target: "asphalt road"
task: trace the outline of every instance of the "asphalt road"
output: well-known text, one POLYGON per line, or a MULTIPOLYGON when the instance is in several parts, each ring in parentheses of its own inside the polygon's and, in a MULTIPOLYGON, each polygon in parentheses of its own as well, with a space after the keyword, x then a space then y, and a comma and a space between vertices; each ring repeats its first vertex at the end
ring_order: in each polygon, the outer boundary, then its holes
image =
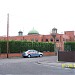
POLYGON ((46 56, 48 57, 34 58, 14 58, 4 59, 0 59, 0 75, 64 75, 62 74, 67 75, 75 75, 75 69, 63 68, 61 66, 61 62, 58 66, 58 63, 56 63, 57 61, 57 57, 55 56, 46 56))

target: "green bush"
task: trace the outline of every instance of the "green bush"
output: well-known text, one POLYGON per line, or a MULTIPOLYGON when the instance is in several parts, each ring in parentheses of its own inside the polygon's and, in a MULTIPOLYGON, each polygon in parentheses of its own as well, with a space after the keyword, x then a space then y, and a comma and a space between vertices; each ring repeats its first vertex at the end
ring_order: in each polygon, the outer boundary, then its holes
POLYGON ((67 51, 75 51, 75 42, 66 42, 64 45, 64 50, 67 51))
POLYGON ((6 53, 7 51, 6 52, 7 46, 7 42, 5 41, 0 41, 0 52, 2 53, 6 53))
MULTIPOLYGON (((52 43, 40 42, 34 42, 20 41, 9 41, 9 53, 20 53, 29 49, 35 49, 35 50, 43 52, 44 51, 48 51, 53 52, 54 50, 54 45, 52 43)), ((0 52, 2 53, 6 53, 7 51, 7 41, 0 41, 0 52)))

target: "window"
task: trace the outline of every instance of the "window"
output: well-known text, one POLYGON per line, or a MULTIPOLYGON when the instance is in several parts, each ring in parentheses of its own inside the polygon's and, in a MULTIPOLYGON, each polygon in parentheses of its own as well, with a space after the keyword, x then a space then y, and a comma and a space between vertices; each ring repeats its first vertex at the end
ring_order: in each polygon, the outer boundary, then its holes
POLYGON ((59 42, 59 39, 57 37, 56 41, 59 42))
POLYGON ((46 42, 48 42, 48 39, 46 39, 46 42))
POLYGON ((41 41, 43 42, 43 38, 41 41))
POLYGON ((38 42, 38 39, 34 40, 37 42, 38 42))
POLYGON ((63 38, 63 41, 65 41, 65 38, 63 38))
POLYGON ((51 37, 50 41, 53 42, 53 39, 51 37))
POLYGON ((34 39, 31 39, 31 41, 34 41, 34 39))

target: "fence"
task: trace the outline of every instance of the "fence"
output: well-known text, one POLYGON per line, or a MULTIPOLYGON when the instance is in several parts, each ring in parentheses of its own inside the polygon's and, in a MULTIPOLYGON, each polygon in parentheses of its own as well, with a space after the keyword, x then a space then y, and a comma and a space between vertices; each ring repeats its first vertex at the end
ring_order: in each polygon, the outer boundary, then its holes
POLYGON ((64 61, 71 62, 75 62, 75 51, 58 51, 58 61, 64 61))

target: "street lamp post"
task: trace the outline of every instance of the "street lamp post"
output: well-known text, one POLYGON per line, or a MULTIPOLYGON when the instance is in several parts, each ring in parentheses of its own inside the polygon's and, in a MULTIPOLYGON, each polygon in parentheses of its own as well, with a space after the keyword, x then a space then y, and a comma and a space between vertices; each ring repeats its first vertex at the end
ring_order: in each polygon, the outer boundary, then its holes
POLYGON ((56 39, 57 29, 55 28, 52 29, 52 34, 51 34, 54 39, 54 49, 55 55, 57 55, 56 46, 56 39))
POLYGON ((9 12, 7 15, 7 58, 8 58, 9 46, 9 12))

